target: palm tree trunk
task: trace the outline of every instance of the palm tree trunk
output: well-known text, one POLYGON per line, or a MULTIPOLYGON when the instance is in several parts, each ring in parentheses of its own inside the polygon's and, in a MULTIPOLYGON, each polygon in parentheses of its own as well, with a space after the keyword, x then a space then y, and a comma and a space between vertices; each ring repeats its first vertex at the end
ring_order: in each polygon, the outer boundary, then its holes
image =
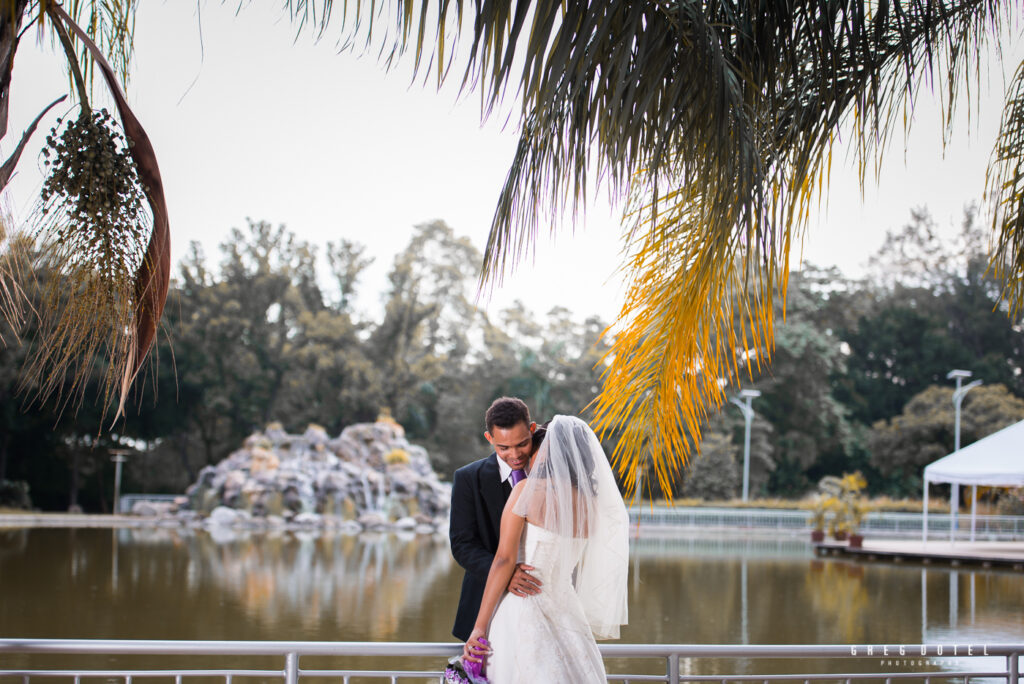
POLYGON ((80 509, 78 502, 78 494, 80 483, 79 471, 80 459, 80 453, 78 448, 72 447, 70 458, 70 476, 69 499, 68 510, 72 512, 78 512, 80 509))
POLYGON ((19 34, 29 0, 14 0, 9 7, 5 6, 0 9, 0 141, 4 138, 7 131, 11 77, 14 61, 14 57, 18 47, 19 34))
POLYGON ((5 433, 0 441, 0 481, 6 480, 6 472, 8 452, 10 437, 10 433, 5 433))
MULTIPOLYGON (((108 512, 107 500, 105 496, 104 477, 103 478, 104 470, 102 465, 96 469, 96 473, 99 497, 100 511, 104 513, 108 512)), ((108 511, 115 514, 119 511, 111 511, 108 511)))
POLYGON ((190 453, 188 442, 184 434, 179 434, 174 438, 175 446, 175 452, 178 454, 181 466, 186 475, 188 485, 196 480, 196 474, 191 465, 189 457, 190 453))

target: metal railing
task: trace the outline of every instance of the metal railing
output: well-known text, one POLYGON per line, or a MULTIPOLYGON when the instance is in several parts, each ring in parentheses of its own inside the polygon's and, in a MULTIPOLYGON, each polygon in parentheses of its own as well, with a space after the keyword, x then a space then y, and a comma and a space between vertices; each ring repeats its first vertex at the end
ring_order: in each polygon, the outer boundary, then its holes
MULTIPOLYGON (((864 529, 876 534, 888 534, 894 536, 921 536, 923 515, 916 513, 873 513, 866 516, 864 529)), ((976 538, 982 540, 1001 540, 1024 539, 1024 516, 978 515, 976 519, 975 532, 976 538)), ((950 514, 933 514, 928 515, 929 538, 948 539, 953 519, 950 514)), ((969 514, 961 512, 956 518, 956 539, 969 539, 971 532, 971 519, 969 514)))
MULTIPOLYGON (((677 527, 691 529, 726 529, 756 532, 779 532, 796 534, 811 530, 811 511, 802 510, 708 507, 679 507, 634 505, 629 510, 631 523, 643 527, 677 527)), ((859 530, 872 536, 921 537, 922 513, 870 512, 862 522, 859 530)), ((979 515, 976 519, 976 538, 989 540, 1004 539, 1024 539, 1024 516, 979 515)), ((950 514, 929 514, 929 536, 948 539, 951 522, 950 514)), ((957 518, 957 537, 967 539, 970 535, 970 516, 962 513, 957 518)))
MULTIPOLYGON (((810 530, 812 514, 808 510, 707 507, 653 507, 637 504, 629 508, 631 525, 652 531, 673 529, 731 531, 799 536, 810 530)), ((53 526, 68 527, 85 526, 100 527, 113 525, 142 526, 158 525, 171 527, 179 522, 172 518, 144 518, 123 515, 114 520, 108 515, 49 516, 45 514, 6 514, 0 517, 0 526, 53 526)), ((920 538, 923 516, 919 513, 870 512, 860 525, 861 532, 873 536, 910 537, 920 538)), ((979 540, 1024 540, 1024 516, 979 515, 976 519, 975 537, 979 540)), ((949 539, 951 520, 950 514, 929 514, 929 538, 949 539)), ((126 494, 121 497, 121 511, 128 514, 136 502, 145 501, 167 503, 177 497, 170 495, 146 495, 126 494)), ((970 539, 970 515, 961 513, 957 518, 956 539, 970 539)))
MULTIPOLYGON (((348 684, 363 679, 391 681, 438 681, 447 658, 462 652, 460 643, 251 641, 187 641, 0 639, 0 681, 32 682, 64 678, 79 684, 84 678, 130 683, 137 679, 171 679, 177 684, 197 679, 210 679, 231 684, 236 677, 296 684, 301 680, 323 678, 348 684), (345 661, 373 658, 387 662, 387 668, 350 666, 345 661), (75 658, 101 657, 97 663, 85 665, 68 660, 75 658), (140 660, 134 665, 118 664, 118 658, 140 660), (173 657, 185 657, 185 665, 172 663, 173 657)), ((658 645, 602 644, 600 648, 608 667, 608 682, 728 682, 732 681, 791 682, 885 680, 961 681, 987 680, 1018 684, 1024 643, 994 645, 964 644, 890 645, 658 645), (649 672, 621 673, 624 662, 649 672)))
POLYGON ((811 516, 809 511, 798 510, 741 508, 694 507, 642 506, 638 504, 630 507, 629 512, 633 525, 720 529, 724 528, 737 529, 747 529, 761 531, 790 531, 795 533, 809 529, 811 516))
POLYGON ((169 504, 175 501, 181 495, 167 494, 121 494, 117 513, 124 514, 131 514, 136 503, 149 502, 147 503, 169 504))

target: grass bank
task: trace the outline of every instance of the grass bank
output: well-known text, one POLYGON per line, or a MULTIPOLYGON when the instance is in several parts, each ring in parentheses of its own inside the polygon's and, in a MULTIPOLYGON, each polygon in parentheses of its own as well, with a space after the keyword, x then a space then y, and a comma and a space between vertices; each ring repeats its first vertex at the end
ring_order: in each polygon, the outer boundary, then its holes
MULTIPOLYGON (((654 506, 698 507, 721 508, 787 510, 813 510, 816 506, 814 500, 809 498, 798 500, 778 498, 767 498, 751 499, 745 502, 740 499, 714 500, 679 498, 673 500, 657 499, 652 502, 654 506)), ((867 499, 871 511, 921 513, 923 502, 919 499, 893 499, 889 497, 876 497, 867 499)), ((947 500, 929 498, 929 513, 949 513, 949 504, 947 500)), ((979 500, 978 514, 995 514, 995 506, 979 500)), ((637 502, 629 499, 626 504, 650 506, 652 501, 645 499, 637 502)))

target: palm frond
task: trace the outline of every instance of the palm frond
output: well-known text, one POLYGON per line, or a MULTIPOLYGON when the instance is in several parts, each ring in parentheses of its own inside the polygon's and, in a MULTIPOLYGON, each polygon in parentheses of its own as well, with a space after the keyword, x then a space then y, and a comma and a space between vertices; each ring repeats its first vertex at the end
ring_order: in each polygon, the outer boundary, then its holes
MULTIPOLYGON (((12 221, 4 211, 0 216, 0 322, 5 323, 15 338, 17 337, 25 318, 25 313, 30 304, 22 286, 27 269, 28 257, 27 240, 20 232, 11 230, 12 221)), ((0 344, 7 344, 11 341, 0 332, 0 344)))
MULTIPOLYGON (((58 8, 69 16, 76 26, 82 27, 91 40, 106 55, 114 73, 127 88, 129 81, 134 50, 135 19, 140 0, 65 0, 64 4, 56 0, 36 0, 29 2, 18 0, 1 0, 0 10, 14 13, 26 10, 35 14, 33 21, 37 24, 41 37, 49 21, 59 25, 53 12, 58 8)), ((91 90, 95 80, 94 64, 88 46, 72 34, 69 45, 63 46, 73 51, 68 62, 69 74, 73 86, 84 96, 81 85, 87 85, 91 90), (76 73, 76 63, 81 64, 81 73, 76 73)))
POLYGON ((998 139, 994 149, 986 181, 986 197, 990 204, 993 218, 994 245, 991 264, 1004 289, 1004 296, 1009 302, 1012 317, 1019 318, 1024 310, 1024 61, 1019 66, 1008 90, 998 139))
POLYGON ((24 132, 18 144, 15 149, 0 168, 0 192, 4 189, 13 175, 16 167, 29 139, 30 139, 42 118, 56 105, 66 99, 66 96, 60 96, 44 108, 35 118, 24 132))
MULTIPOLYGON (((67 0, 66 10, 73 22, 84 30, 110 63, 112 71, 119 77, 121 83, 128 85, 134 50, 135 16, 141 0, 67 0)), ((89 47, 79 41, 79 55, 86 81, 91 86, 95 79, 94 61, 89 47)))
POLYGON ((719 368, 740 367, 735 359, 729 359, 725 331, 734 316, 735 292, 741 285, 741 275, 732 268, 737 245, 730 231, 711 236, 701 229, 701 216, 689 213, 700 203, 684 191, 667 195, 657 225, 646 232, 635 247, 628 268, 633 277, 620 319, 630 322, 616 337, 607 357, 611 360, 603 376, 603 389, 594 402, 595 428, 603 434, 615 433, 619 438, 612 456, 629 489, 636 485, 632 478, 648 455, 663 491, 671 492, 671 477, 684 465, 690 449, 688 436, 699 440, 701 426, 705 421, 707 407, 720 401, 719 368))
POLYGON ((499 200, 486 254, 488 278, 499 277, 536 239, 540 213, 583 199, 593 163, 613 190, 629 188, 635 217, 627 232, 640 246, 626 270, 632 284, 603 388, 593 407, 598 428, 621 435, 615 455, 626 478, 649 451, 663 486, 685 460, 689 442, 678 435, 699 433, 706 401, 719 402, 718 376, 737 378, 739 350, 752 351, 757 361, 770 359, 773 335, 772 297, 777 290, 784 298, 791 243, 800 239, 814 203, 828 178, 833 140, 847 121, 853 121, 862 168, 879 161, 926 78, 947 94, 949 113, 979 56, 986 29, 996 31, 1006 13, 993 3, 910 2, 874 7, 864 3, 790 3, 765 13, 762 6, 679 3, 664 6, 590 1, 584 11, 564 10, 558 28, 539 43, 549 45, 542 67, 528 67, 520 84, 530 109, 513 164, 499 200))
MULTIPOLYGON (((71 230, 42 243, 36 271, 44 275, 38 334, 23 377, 22 390, 31 392, 33 398, 40 401, 53 399, 61 409, 79 404, 89 383, 99 375, 102 405, 109 406, 116 395, 125 362, 131 346, 133 261, 138 264, 140 255, 132 250, 135 242, 93 241, 91 235, 71 230)), ((46 226, 47 233, 52 226, 66 225, 64 212, 55 212, 54 223, 46 226)))
POLYGON ((26 382, 41 400, 55 395, 63 406, 78 401, 100 358, 106 359, 107 369, 101 384, 104 407, 118 397, 115 421, 123 414, 127 394, 152 346, 168 290, 170 271, 169 221, 161 177, 152 145, 144 129, 127 104, 112 66, 89 35, 56 3, 46 9, 55 22, 63 22, 88 51, 89 59, 98 68, 116 103, 123 135, 117 132, 115 121, 104 112, 91 113, 84 107, 78 122, 66 124, 62 134, 54 130, 47 142, 57 152, 44 188, 38 231, 44 243, 44 265, 51 273, 41 320, 40 342, 29 364, 26 382), (148 204, 151 216, 142 209, 143 199, 148 204))
POLYGON ((116 78, 114 70, 97 44, 65 13, 58 7, 58 13, 83 43, 94 63, 98 67, 114 99, 126 137, 131 141, 130 153, 138 172, 139 180, 152 213, 152 228, 143 258, 137 265, 133 281, 131 343, 126 350, 123 365, 116 366, 121 374, 118 406, 114 420, 123 414, 128 391, 136 378, 156 337, 157 328, 163 313, 170 282, 170 233, 168 209, 156 154, 148 135, 128 104, 116 78))
MULTIPOLYGON (((876 0, 760 2, 681 0, 630 3, 619 0, 494 0, 465 7, 461 0, 431 4, 412 0, 354 2, 341 7, 349 42, 361 36, 390 60, 414 45, 417 66, 436 57, 449 66, 460 34, 447 29, 471 8, 472 37, 461 84, 480 89, 485 114, 491 112, 513 87, 523 107, 519 144, 499 196, 485 255, 483 284, 494 284, 529 252, 542 228, 567 209, 575 214, 593 189, 603 185, 628 205, 624 231, 629 259, 623 269, 630 283, 601 393, 594 403, 597 427, 623 436, 615 455, 626 478, 644 455, 652 455, 661 484, 681 467, 708 405, 721 401, 718 376, 738 379, 744 356, 761 362, 770 358, 773 335, 772 297, 785 292, 791 244, 801 239, 811 211, 828 183, 834 139, 852 127, 863 180, 872 165, 877 173, 895 134, 911 124, 915 101, 928 86, 940 96, 949 132, 958 107, 975 102, 983 47, 998 35, 1016 7, 993 0, 876 0), (383 36, 372 27, 381 21, 391 22, 383 36)), ((1013 125, 1005 125, 999 200, 1003 209, 1002 272, 1020 292, 1022 225, 1020 106, 1013 125)), ((330 1, 296 0, 285 3, 296 10, 319 6, 321 23, 329 17, 330 1)))

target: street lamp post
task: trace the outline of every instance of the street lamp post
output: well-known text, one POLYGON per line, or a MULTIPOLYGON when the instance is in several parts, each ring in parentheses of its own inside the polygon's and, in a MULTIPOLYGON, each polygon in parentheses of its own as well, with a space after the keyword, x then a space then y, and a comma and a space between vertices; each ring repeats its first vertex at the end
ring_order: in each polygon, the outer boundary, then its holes
POLYGON ((122 465, 127 459, 127 455, 134 452, 129 449, 111 449, 112 458, 111 459, 115 464, 114 504, 113 509, 114 514, 120 513, 120 491, 121 483, 122 465))
POLYGON ((739 407, 745 419, 744 458, 742 500, 747 502, 749 494, 749 461, 751 430, 752 423, 755 413, 750 404, 754 398, 761 396, 761 391, 747 389, 741 391, 737 397, 733 397, 729 400, 739 407))
MULTIPOLYGON (((972 371, 966 370, 954 369, 947 374, 947 379, 955 379, 956 387, 952 399, 955 411, 954 440, 954 452, 958 452, 960 448, 960 429, 961 407, 964 396, 973 388, 981 384, 982 380, 976 380, 962 386, 963 380, 972 376, 972 371)), ((951 543, 955 543, 955 531, 957 527, 957 522, 959 502, 959 483, 953 483, 951 487, 951 522, 950 535, 951 543)), ((976 517, 977 485, 972 486, 971 541, 974 541, 974 532, 976 517)))

